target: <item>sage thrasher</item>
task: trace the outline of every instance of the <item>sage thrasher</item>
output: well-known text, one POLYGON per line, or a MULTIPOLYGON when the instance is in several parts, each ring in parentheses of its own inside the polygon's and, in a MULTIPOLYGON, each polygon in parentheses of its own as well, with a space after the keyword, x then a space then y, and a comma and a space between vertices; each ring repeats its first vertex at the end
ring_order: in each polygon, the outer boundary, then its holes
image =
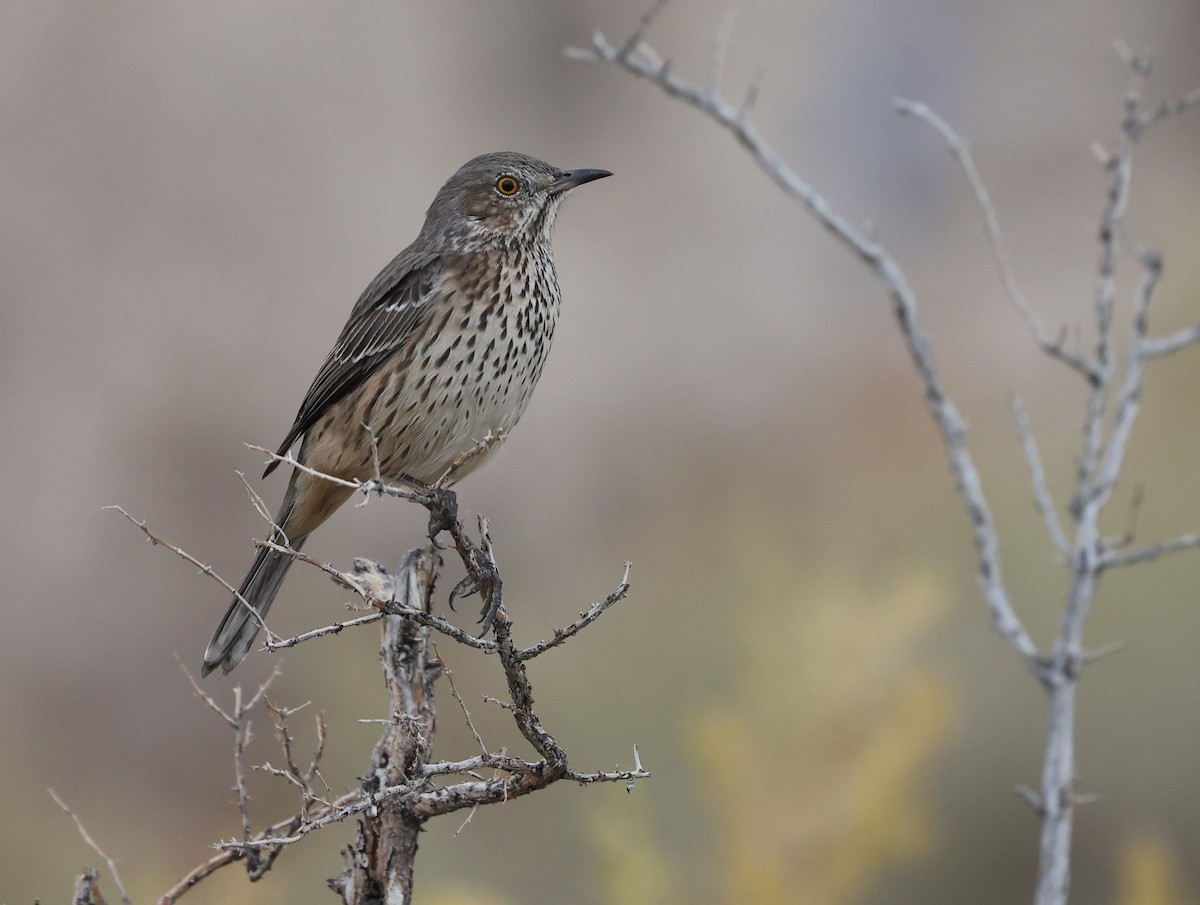
MULTIPOLYGON (((563 170, 522 154, 503 152, 483 155, 464 164, 436 194, 418 238, 390 262, 363 292, 307 393, 277 454, 283 455, 301 439, 297 461, 316 472, 350 480, 389 479, 409 479, 431 485, 488 434, 503 436, 515 425, 525 409, 548 354, 561 300, 551 249, 551 229, 567 190, 612 174, 600 169, 563 170)), ((203 675, 220 666, 227 673, 244 660, 294 558, 264 546, 259 553, 204 653, 203 675)), ((354 491, 294 468, 275 525, 273 541, 298 550, 309 534, 338 508, 354 491)), ((461 478, 484 462, 494 445, 465 462, 454 477, 461 478)), ((276 459, 265 469, 264 478, 280 464, 276 459)))

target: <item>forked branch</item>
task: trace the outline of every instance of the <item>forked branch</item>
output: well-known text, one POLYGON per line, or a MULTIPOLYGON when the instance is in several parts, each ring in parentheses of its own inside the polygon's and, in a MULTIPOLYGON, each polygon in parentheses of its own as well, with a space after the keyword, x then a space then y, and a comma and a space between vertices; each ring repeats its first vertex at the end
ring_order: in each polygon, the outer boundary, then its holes
MULTIPOLYGON (((480 518, 478 541, 469 536, 458 519, 454 493, 441 486, 394 487, 377 480, 352 484, 360 493, 402 497, 425 505, 450 535, 468 576, 462 586, 484 598, 484 638, 463 630, 432 612, 432 591, 442 563, 442 548, 435 543, 408 552, 396 573, 368 560, 355 560, 349 572, 301 553, 285 543, 258 542, 324 572, 337 586, 352 591, 368 614, 282 639, 268 632, 262 649, 274 651, 312 642, 380 620, 384 626, 380 655, 390 705, 384 731, 358 789, 335 796, 319 770, 327 733, 323 716, 316 717, 316 748, 310 757, 299 758, 287 720, 301 708, 284 708, 265 698, 278 669, 251 695, 235 687, 232 708, 223 708, 188 674, 195 693, 233 730, 234 776, 241 835, 215 843, 218 853, 193 869, 158 901, 170 905, 214 871, 243 860, 251 882, 261 878, 285 849, 319 830, 357 817, 357 835, 351 851, 351 868, 329 882, 347 904, 376 901, 381 889, 409 901, 418 834, 430 818, 530 794, 564 778, 582 784, 622 782, 628 785, 649 776, 635 750, 632 770, 581 772, 570 770, 566 750, 547 728, 534 706, 533 688, 525 663, 573 638, 628 594, 631 563, 626 563, 619 587, 549 639, 524 647, 516 644, 488 522, 480 518), (445 664, 430 641, 433 631, 464 647, 497 657, 510 697, 502 705, 536 756, 524 758, 489 750, 476 732, 482 753, 464 760, 430 762, 436 713, 434 690, 445 664), (261 704, 268 709, 280 749, 282 767, 263 762, 256 770, 294 786, 300 794, 298 813, 256 831, 252 822, 246 757, 251 738, 251 713, 261 704), (494 772, 491 778, 480 777, 481 769, 494 772)), ((153 544, 165 546, 231 590, 212 568, 159 536, 121 509, 153 544)), ((78 880, 93 905, 99 902, 94 871, 78 880)), ((466 713, 466 707, 456 689, 451 690, 466 713)))
POLYGON ((923 387, 926 405, 942 435, 949 461, 972 526, 980 584, 994 624, 1048 693, 1050 714, 1040 791, 1018 788, 1042 820, 1037 905, 1063 905, 1067 899, 1073 810, 1084 799, 1075 788, 1075 692, 1080 670, 1099 655, 1083 649, 1083 630, 1103 569, 1145 561, 1200 545, 1200 534, 1188 534, 1132 552, 1122 549, 1133 537, 1107 542, 1100 532, 1100 515, 1114 492, 1139 407, 1145 362, 1200 342, 1200 322, 1159 339, 1149 335, 1149 311, 1163 268, 1159 254, 1136 248, 1143 275, 1131 304, 1132 337, 1121 368, 1118 364, 1112 329, 1117 308, 1116 271, 1121 245, 1134 245, 1122 232, 1130 191, 1134 147, 1150 126, 1200 104, 1200 88, 1178 100, 1142 108, 1141 95, 1150 62, 1129 52, 1124 54, 1133 74, 1115 150, 1100 153, 1109 181, 1100 221, 1098 277, 1093 295, 1094 347, 1089 354, 1065 347, 1066 329, 1052 339, 1019 287, 1002 235, 998 215, 966 143, 948 123, 919 101, 896 100, 897 111, 921 119, 938 133, 964 172, 980 210, 1005 291, 1042 351, 1082 375, 1087 383, 1082 450, 1077 458, 1076 483, 1066 508, 1073 521, 1073 537, 1060 521, 1029 417, 1018 401, 1013 409, 1031 477, 1034 497, 1053 545, 1069 567, 1069 585, 1053 647, 1047 656, 1040 653, 1016 614, 1001 574, 998 531, 967 443, 963 421, 938 378, 931 342, 918 320, 915 296, 900 266, 884 246, 851 225, 825 198, 798 176, 749 121, 749 109, 759 87, 752 84, 745 104, 738 108, 720 95, 720 75, 729 41, 729 19, 719 31, 707 86, 680 79, 644 39, 645 30, 666 4, 658 0, 626 41, 615 44, 596 32, 589 48, 566 50, 571 59, 612 64, 657 86, 668 95, 698 110, 734 136, 769 177, 872 270, 889 295, 900 330, 923 387))

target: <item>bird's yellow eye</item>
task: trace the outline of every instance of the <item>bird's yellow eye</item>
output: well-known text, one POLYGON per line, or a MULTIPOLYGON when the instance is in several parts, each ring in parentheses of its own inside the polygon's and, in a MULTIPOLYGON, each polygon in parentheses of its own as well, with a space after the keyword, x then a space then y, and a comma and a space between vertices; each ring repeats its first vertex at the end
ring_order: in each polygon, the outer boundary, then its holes
POLYGON ((501 194, 505 196, 513 196, 520 190, 520 182, 515 178, 508 175, 504 175, 499 178, 495 185, 496 190, 501 194))

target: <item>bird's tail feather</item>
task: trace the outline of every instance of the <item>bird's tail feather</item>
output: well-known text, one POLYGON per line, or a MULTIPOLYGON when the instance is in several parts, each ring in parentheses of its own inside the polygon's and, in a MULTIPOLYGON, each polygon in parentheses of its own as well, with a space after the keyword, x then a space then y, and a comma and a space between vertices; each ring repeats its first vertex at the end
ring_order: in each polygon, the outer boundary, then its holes
MULTIPOLYGON (((239 597, 234 599, 216 630, 205 651, 202 675, 207 675, 219 665, 226 674, 237 666, 248 654, 287 572, 293 561, 293 557, 263 546, 238 591, 239 597)), ((301 548, 304 538, 291 538, 291 548, 297 551, 301 548)))

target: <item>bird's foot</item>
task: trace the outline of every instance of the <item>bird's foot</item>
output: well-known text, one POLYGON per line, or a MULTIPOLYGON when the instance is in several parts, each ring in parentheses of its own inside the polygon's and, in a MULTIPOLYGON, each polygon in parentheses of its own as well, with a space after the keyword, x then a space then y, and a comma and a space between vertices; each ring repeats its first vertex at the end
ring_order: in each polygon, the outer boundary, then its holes
POLYGON ((430 487, 430 493, 431 501, 427 507, 430 513, 428 528, 428 537, 435 547, 441 547, 437 540, 438 535, 443 531, 453 532, 459 525, 457 498, 454 491, 444 488, 438 488, 430 487))
POLYGON ((440 551, 445 546, 438 542, 438 535, 443 531, 453 532, 459 525, 457 498, 454 491, 447 488, 428 484, 417 480, 405 474, 402 478, 417 490, 421 502, 429 512, 429 518, 427 535, 433 546, 440 551))
POLYGON ((492 563, 486 560, 481 562, 477 561, 477 575, 468 574, 451 590, 449 604, 453 610, 455 600, 469 597, 475 594, 480 594, 484 602, 479 619, 481 629, 478 637, 484 637, 492 627, 496 614, 502 606, 502 581, 498 568, 492 563))

